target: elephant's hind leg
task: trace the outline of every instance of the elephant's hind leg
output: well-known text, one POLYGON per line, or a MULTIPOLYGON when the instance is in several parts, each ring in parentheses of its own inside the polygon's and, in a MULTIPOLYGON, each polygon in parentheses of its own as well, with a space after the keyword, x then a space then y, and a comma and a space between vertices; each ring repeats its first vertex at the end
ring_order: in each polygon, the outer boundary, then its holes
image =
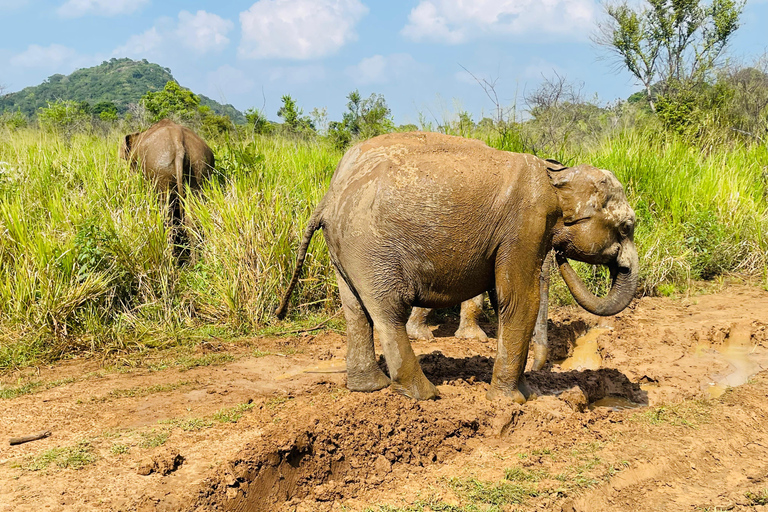
POLYGON ((377 363, 375 355, 373 339, 373 328, 370 320, 357 297, 337 272, 337 279, 347 326, 347 386, 349 390, 367 392, 374 391, 387 387, 390 383, 390 379, 382 372, 377 363))
POLYGON ((406 314, 395 314, 387 312, 369 310, 378 333, 391 378, 393 390, 404 395, 420 400, 437 398, 439 393, 436 387, 426 378, 414 353, 406 331, 406 314))

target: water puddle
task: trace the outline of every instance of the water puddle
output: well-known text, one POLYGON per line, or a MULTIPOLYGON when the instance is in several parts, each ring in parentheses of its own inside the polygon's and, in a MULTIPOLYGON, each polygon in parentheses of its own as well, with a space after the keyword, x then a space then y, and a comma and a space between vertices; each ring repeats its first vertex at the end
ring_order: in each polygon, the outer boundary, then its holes
POLYGON ((643 407, 643 404, 639 404, 621 396, 607 396, 589 404, 589 409, 594 409, 598 407, 603 407, 608 408, 614 411, 618 411, 643 407))
POLYGON ((601 335, 613 329, 609 327, 594 327, 580 337, 576 339, 572 355, 559 363, 561 368, 567 370, 596 370, 600 368, 602 364, 602 359, 600 355, 597 342, 597 338, 601 335))
POLYGON ((732 371, 724 376, 718 376, 711 382, 704 384, 703 389, 710 398, 718 398, 724 394, 728 388, 735 387, 743 384, 764 368, 765 357, 760 357, 755 353, 756 347, 751 344, 749 331, 734 325, 722 346, 711 347, 704 345, 697 346, 695 353, 701 355, 714 349, 719 357, 729 364, 732 371))

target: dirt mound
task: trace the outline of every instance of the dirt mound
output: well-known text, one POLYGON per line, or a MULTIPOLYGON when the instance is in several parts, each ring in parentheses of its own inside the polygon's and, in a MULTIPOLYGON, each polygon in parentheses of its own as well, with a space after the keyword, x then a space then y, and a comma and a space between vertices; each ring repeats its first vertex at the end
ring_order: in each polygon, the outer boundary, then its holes
POLYGON ((364 489, 381 483, 396 466, 421 466, 434 462, 444 462, 463 449, 466 440, 479 434, 489 426, 488 407, 447 407, 435 402, 417 402, 405 397, 386 392, 377 394, 348 396, 331 411, 319 414, 315 411, 306 419, 286 432, 277 429, 266 436, 273 442, 246 446, 241 455, 231 462, 215 477, 203 484, 204 491, 194 506, 195 510, 224 510, 258 512, 294 508, 301 502, 305 508, 313 501, 326 502, 353 495, 364 489))

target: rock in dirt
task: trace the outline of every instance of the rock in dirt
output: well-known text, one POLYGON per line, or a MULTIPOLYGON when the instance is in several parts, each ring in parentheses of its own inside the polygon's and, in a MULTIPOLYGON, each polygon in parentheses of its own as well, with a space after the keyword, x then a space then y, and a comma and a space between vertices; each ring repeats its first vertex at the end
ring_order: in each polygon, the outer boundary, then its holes
POLYGON ((167 449, 143 461, 136 470, 139 475, 145 476, 156 473, 166 476, 179 468, 183 463, 185 459, 176 449, 167 449))
POLYGON ((563 392, 559 395, 559 399, 564 402, 576 412, 584 412, 587 408, 589 402, 587 397, 583 390, 578 386, 575 386, 563 392))

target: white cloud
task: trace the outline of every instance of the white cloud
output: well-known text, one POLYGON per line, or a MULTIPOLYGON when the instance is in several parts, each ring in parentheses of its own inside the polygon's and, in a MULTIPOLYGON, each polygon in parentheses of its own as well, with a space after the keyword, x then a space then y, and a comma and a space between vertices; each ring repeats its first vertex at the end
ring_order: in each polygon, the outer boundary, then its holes
POLYGON ((463 0, 423 0, 410 12, 407 25, 400 31, 404 36, 415 41, 428 41, 452 44, 462 43, 486 34, 497 35, 542 35, 541 42, 546 41, 545 36, 549 34, 569 35, 573 39, 586 39, 592 29, 597 8, 594 0, 475 0, 471 2, 463 0))
POLYGON ((331 54, 347 43, 357 39, 354 27, 369 9, 358 0, 259 0, 246 11, 241 13, 242 39, 239 50, 240 56, 246 58, 275 58, 308 59, 316 58, 331 54))
POLYGON ((37 68, 52 71, 64 72, 73 70, 77 68, 93 64, 96 59, 92 57, 85 56, 78 54, 76 50, 59 44, 52 44, 46 47, 34 44, 32 44, 25 51, 10 58, 9 62, 13 66, 28 68, 37 68))
POLYGON ((137 11, 141 8, 148 4, 150 0, 69 0, 57 9, 59 15, 66 18, 74 18, 84 16, 88 14, 109 17, 126 14, 130 14, 137 11))
POLYGON ((423 70, 424 66, 420 65, 410 54, 399 53, 386 56, 382 55, 376 55, 362 59, 357 65, 348 67, 345 71, 357 84, 362 85, 385 83, 418 75, 423 70))
POLYGON ((191 50, 198 54, 222 51, 229 43, 229 39, 226 35, 234 26, 233 22, 222 18, 217 15, 201 10, 194 14, 187 11, 180 11, 177 23, 171 18, 162 18, 151 28, 142 33, 131 36, 126 43, 113 51, 113 56, 135 56, 156 58, 172 51, 178 46, 191 50))
POLYGON ((121 57, 132 56, 151 57, 156 56, 161 49, 165 38, 163 37, 155 26, 141 34, 131 36, 125 44, 117 48, 113 51, 113 55, 121 57))
POLYGON ((194 49, 201 53, 204 53, 210 50, 221 50, 229 44, 229 39, 225 36, 234 26, 233 22, 222 18, 215 14, 210 13, 200 10, 194 15, 187 11, 181 11, 179 14, 179 24, 175 34, 185 47, 194 49))

